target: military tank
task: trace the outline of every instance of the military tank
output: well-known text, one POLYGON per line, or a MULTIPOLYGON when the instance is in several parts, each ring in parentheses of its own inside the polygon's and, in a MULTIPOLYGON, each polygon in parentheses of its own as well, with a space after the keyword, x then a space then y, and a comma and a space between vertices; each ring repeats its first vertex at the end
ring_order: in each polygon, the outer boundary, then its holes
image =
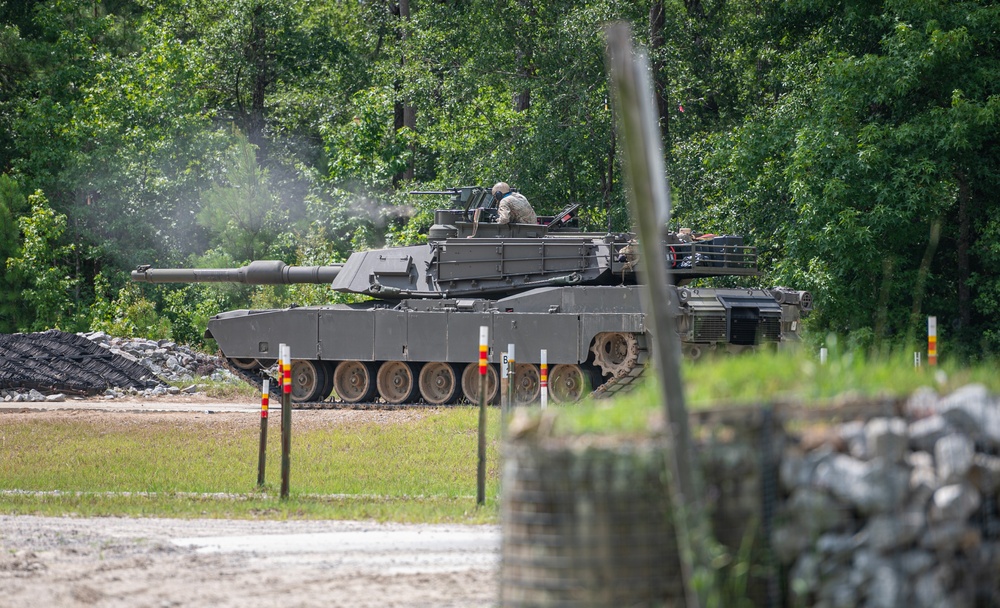
MULTIPOLYGON (((537 400, 541 386, 540 363, 542 348, 547 351, 549 394, 554 402, 573 402, 587 394, 608 395, 629 388, 642 375, 648 355, 647 331, 637 274, 638 246, 632 233, 582 232, 576 222, 577 205, 570 205, 553 216, 539 216, 537 224, 496 224, 496 204, 486 187, 466 187, 440 192, 451 195, 451 208, 437 210, 425 244, 352 253, 346 263, 308 267, 289 266, 280 261, 256 261, 237 269, 156 269, 142 265, 130 274, 138 282, 229 282, 255 284, 328 283, 334 291, 370 296, 362 303, 221 312, 209 320, 204 336, 215 339, 228 363, 248 381, 258 382, 262 369, 274 364, 280 342, 290 346, 292 359, 292 401, 302 404, 323 402, 407 404, 419 401, 438 406, 478 398, 479 326, 489 327, 488 399, 495 400, 498 390, 500 353, 513 343, 516 351, 514 402, 521 404, 537 400)), ((756 250, 737 236, 719 236, 682 230, 665 235, 662 262, 672 268, 669 292, 678 305, 677 329, 685 356, 695 358, 720 350, 732 352, 798 341, 800 320, 812 310, 810 293, 778 287, 772 289, 702 288, 690 286, 698 278, 758 275, 756 250)))

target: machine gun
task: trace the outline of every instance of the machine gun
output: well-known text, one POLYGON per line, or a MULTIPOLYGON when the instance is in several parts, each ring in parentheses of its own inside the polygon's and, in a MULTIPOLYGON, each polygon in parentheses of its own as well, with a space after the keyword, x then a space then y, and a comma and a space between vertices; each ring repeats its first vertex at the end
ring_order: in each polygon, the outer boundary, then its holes
POLYGON ((451 195, 451 209, 462 209, 467 220, 472 221, 476 209, 495 210, 497 206, 497 202, 492 195, 490 188, 479 186, 466 186, 442 190, 424 191, 409 191, 410 195, 451 195))
MULTIPOLYGON (((469 222, 494 222, 497 218, 499 203, 492 195, 490 188, 479 186, 466 186, 441 190, 419 191, 409 191, 409 195, 446 195, 451 196, 451 209, 462 209, 462 218, 469 222), (476 216, 476 210, 480 210, 478 220, 476 216)), ((550 231, 560 228, 564 231, 577 231, 577 226, 575 222, 581 203, 573 203, 560 210, 557 214, 550 216, 538 215, 538 224, 549 226, 550 231)), ((517 188, 512 188, 510 192, 518 192, 517 188)))

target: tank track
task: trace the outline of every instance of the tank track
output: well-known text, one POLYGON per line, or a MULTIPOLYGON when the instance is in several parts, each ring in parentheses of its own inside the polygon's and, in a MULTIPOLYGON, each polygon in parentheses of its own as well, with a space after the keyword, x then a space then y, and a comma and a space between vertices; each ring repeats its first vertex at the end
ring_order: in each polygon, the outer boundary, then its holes
MULTIPOLYGON (((630 391, 638 385, 637 381, 646 373, 648 354, 644 339, 640 339, 638 356, 634 365, 600 385, 590 393, 590 397, 596 399, 604 399, 630 391)), ((423 403, 391 404, 381 402, 349 403, 329 400, 310 402, 293 402, 293 409, 300 410, 390 410, 449 407, 423 403)), ((264 377, 272 379, 272 387, 270 394, 280 396, 278 381, 265 370, 250 371, 233 366, 221 352, 218 355, 226 369, 257 390, 262 391, 264 377)))

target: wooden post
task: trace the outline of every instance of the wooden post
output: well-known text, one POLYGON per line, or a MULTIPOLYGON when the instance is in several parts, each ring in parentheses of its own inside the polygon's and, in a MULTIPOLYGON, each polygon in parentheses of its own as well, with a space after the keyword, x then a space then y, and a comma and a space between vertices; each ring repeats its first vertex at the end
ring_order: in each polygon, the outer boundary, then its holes
POLYGON ((281 430, 281 484, 280 495, 282 499, 287 499, 289 495, 291 427, 291 364, 290 347, 282 344, 279 349, 282 360, 283 384, 281 430))
POLYGON ((668 443, 670 485, 687 607, 694 608, 706 605, 707 593, 704 582, 712 580, 714 570, 711 564, 711 532, 705 512, 700 505, 700 473, 695 464, 680 372, 680 341, 674 329, 677 303, 668 290, 669 272, 664 261, 662 237, 670 216, 670 195, 649 75, 648 61, 644 53, 633 53, 630 27, 623 22, 607 26, 608 60, 618 123, 622 134, 627 190, 639 232, 641 251, 639 262, 644 285, 642 292, 647 325, 653 338, 653 357, 671 439, 668 443), (704 583, 696 588, 694 580, 704 583))
POLYGON ((258 487, 263 487, 265 480, 266 450, 269 400, 269 379, 265 378, 263 381, 261 404, 260 435, 259 444, 258 467, 258 474, 257 483, 258 487))
POLYGON ((480 326, 479 363, 480 380, 479 389, 479 413, 478 446, 477 489, 477 505, 481 506, 485 504, 486 447, 486 401, 488 377, 487 373, 488 359, 488 327, 480 326))

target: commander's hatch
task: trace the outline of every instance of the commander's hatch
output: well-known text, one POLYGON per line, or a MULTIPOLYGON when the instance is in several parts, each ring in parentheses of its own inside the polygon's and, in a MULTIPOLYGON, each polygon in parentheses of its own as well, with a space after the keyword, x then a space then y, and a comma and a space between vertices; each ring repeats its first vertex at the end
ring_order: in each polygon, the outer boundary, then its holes
POLYGON ((577 216, 582 203, 572 203, 553 216, 538 216, 538 220, 539 224, 546 225, 549 232, 580 232, 577 216))

